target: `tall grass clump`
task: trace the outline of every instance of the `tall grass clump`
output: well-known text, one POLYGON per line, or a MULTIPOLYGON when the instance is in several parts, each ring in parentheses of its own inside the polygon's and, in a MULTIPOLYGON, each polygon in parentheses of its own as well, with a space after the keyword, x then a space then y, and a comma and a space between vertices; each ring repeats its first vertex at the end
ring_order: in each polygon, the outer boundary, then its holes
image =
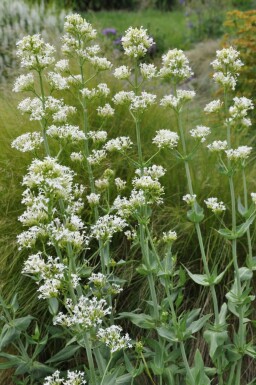
POLYGON ((238 75, 243 64, 237 51, 231 47, 217 51, 217 58, 211 63, 214 71, 213 80, 219 90, 219 98, 208 103, 204 108, 205 116, 193 127, 187 115, 188 105, 196 106, 196 92, 186 86, 193 73, 185 53, 175 48, 163 55, 160 68, 144 60, 154 41, 143 27, 128 29, 122 39, 125 61, 115 69, 96 42, 96 30, 78 14, 66 16, 62 46, 63 59, 55 61, 55 48, 39 35, 26 36, 17 43, 17 54, 26 72, 17 78, 12 91, 30 93, 17 105, 20 112, 27 115, 34 129, 13 140, 12 149, 33 155, 22 181, 22 204, 25 209, 18 218, 24 229, 17 237, 18 249, 25 255, 20 274, 34 282, 34 289, 44 312, 25 314, 19 303, 20 292, 8 299, 6 294, 0 297, 2 309, 0 343, 1 370, 11 370, 13 384, 72 385, 144 384, 173 385, 225 385, 253 385, 256 377, 245 368, 256 355, 253 337, 253 305, 252 281, 256 263, 253 254, 253 225, 256 215, 256 192, 251 191, 248 176, 253 149, 247 142, 251 122, 249 114, 254 107, 250 99, 235 94, 238 75), (114 94, 105 81, 107 71, 112 71, 115 81, 114 94), (197 169, 196 162, 205 162, 205 151, 212 160, 208 167, 197 169), (126 127, 130 130, 116 137, 115 128, 126 127), (213 182, 219 179, 224 187, 219 190, 213 182), (213 134, 210 127, 217 128, 221 121, 221 129, 213 134), (190 248, 192 256, 181 257, 190 248), (163 82, 158 96, 154 93, 163 82), (158 110, 163 117, 156 118, 158 110))

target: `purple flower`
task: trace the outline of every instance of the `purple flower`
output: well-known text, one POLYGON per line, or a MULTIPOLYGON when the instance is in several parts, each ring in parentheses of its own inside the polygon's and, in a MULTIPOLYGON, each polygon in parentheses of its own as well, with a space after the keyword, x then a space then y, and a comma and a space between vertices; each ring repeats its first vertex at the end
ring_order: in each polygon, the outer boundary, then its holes
POLYGON ((122 37, 119 37, 112 42, 116 45, 121 45, 122 39, 122 37))
POLYGON ((102 34, 106 36, 111 35, 116 35, 117 32, 116 29, 112 28, 106 28, 102 30, 102 34))

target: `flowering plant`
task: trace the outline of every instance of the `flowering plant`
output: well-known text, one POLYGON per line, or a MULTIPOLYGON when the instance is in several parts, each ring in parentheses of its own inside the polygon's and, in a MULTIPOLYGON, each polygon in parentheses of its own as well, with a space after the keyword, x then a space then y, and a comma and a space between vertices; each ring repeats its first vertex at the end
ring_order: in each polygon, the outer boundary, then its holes
POLYGON ((253 107, 252 102, 244 97, 230 99, 242 64, 238 52, 231 47, 217 52, 217 57, 212 64, 215 71, 213 78, 223 91, 223 98, 209 103, 204 110, 207 115, 222 110, 227 136, 207 145, 209 151, 217 153, 219 171, 227 177, 231 198, 231 229, 224 215, 229 209, 228 204, 215 197, 205 197, 204 202, 220 223, 217 233, 231 244, 232 259, 224 271, 219 271, 209 264, 201 225, 206 215, 193 186, 192 161, 198 150, 209 138, 211 131, 208 126, 200 125, 185 131, 182 113, 196 93, 180 87, 193 73, 182 50, 173 49, 163 55, 161 69, 142 61, 148 50, 154 43, 144 28, 129 28, 122 39, 123 49, 129 63, 115 69, 107 58, 100 56, 101 48, 95 43, 96 30, 78 14, 66 16, 62 49, 65 58, 55 62, 54 55, 55 49, 38 35, 27 36, 17 43, 21 66, 31 72, 16 79, 14 92, 30 92, 33 96, 22 101, 17 108, 28 115, 30 120, 38 122, 40 130, 25 134, 14 140, 12 146, 23 152, 29 151, 35 156, 22 183, 25 188, 22 200, 27 210, 18 218, 26 228, 18 237, 19 248, 29 253, 21 272, 35 280, 39 299, 46 301, 52 318, 44 336, 38 319, 36 324, 33 316, 19 317, 17 296, 10 305, 1 300, 3 311, 3 326, 0 338, 0 356, 5 359, 1 369, 15 368, 14 379, 18 384, 77 385, 139 384, 143 377, 148 384, 204 385, 216 380, 219 385, 241 384, 243 356, 256 357, 256 351, 250 338, 249 327, 252 301, 251 284, 255 262, 252 252, 252 240, 250 227, 256 216, 255 193, 251 193, 252 202, 249 206, 246 178, 246 168, 252 148, 244 145, 232 149, 236 128, 249 128, 251 123, 248 113, 253 107), (182 197, 188 207, 187 218, 195 228, 201 255, 203 272, 195 274, 181 265, 173 251, 173 245, 179 235, 170 225, 162 235, 154 234, 154 218, 160 205, 164 204, 164 187, 160 181, 169 171, 153 161, 160 152, 177 159, 184 166, 187 183, 187 194, 182 197), (140 260, 134 273, 146 278, 149 295, 143 309, 128 309, 119 313, 116 303, 117 297, 127 289, 123 273, 128 261, 119 258, 113 247, 113 240, 126 238, 140 260), (143 152, 142 130, 145 116, 151 108, 164 108, 176 117, 177 127, 175 131, 158 127, 152 141, 152 152, 149 158, 143 152), (183 305, 186 274, 191 281, 208 289, 212 311, 206 315, 204 309, 192 308, 185 311, 183 305), (127 136, 109 139, 106 130, 119 107, 127 110, 135 130, 136 141, 127 136), (110 69, 117 80, 125 82, 125 88, 111 97, 111 91, 106 83, 92 85, 92 81, 110 69), (198 349, 194 352, 193 359, 189 360, 189 342, 199 331, 207 344, 211 365, 206 367, 204 354, 198 349), (171 93, 158 100, 156 95, 149 92, 147 86, 153 78, 169 82, 171 93), (65 346, 42 363, 41 354, 48 342, 59 338, 65 341, 65 346), (219 300, 217 288, 231 264, 235 271, 224 300, 219 300), (118 174, 117 157, 123 158, 134 172, 132 180, 123 180, 118 174), (248 259, 239 268, 237 240, 245 235, 247 239, 248 259), (236 199, 234 179, 235 173, 243 176, 244 201, 236 199), (56 97, 71 92, 75 106, 66 105, 64 99, 56 97), (228 324, 228 319, 237 319, 233 333, 228 324), (97 111, 98 128, 91 115, 97 111), (134 330, 139 330, 140 339, 135 340, 134 330), (4 351, 11 343, 14 353, 4 351), (74 123, 75 116, 81 116, 78 124, 74 123))

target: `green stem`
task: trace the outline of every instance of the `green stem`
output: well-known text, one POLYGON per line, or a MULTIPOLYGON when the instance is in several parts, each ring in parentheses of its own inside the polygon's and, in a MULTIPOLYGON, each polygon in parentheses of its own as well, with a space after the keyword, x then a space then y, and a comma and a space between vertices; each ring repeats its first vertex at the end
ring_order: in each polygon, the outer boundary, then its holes
MULTIPOLYGON (((248 264, 251 268, 253 261, 252 242, 251 238, 250 229, 249 227, 246 233, 247 234, 248 252, 248 264)), ((242 173, 243 182, 244 198, 244 206, 246 211, 248 211, 248 204, 247 187, 247 183, 246 179, 245 170, 243 166, 242 173)), ((248 283, 249 285, 249 280, 248 283)))
MULTIPOLYGON (((44 143, 45 151, 48 156, 50 156, 50 150, 46 133, 47 124, 46 123, 46 119, 44 118, 42 122, 42 131, 44 143)), ((41 71, 38 71, 40 86, 41 93, 42 99, 43 109, 45 112, 45 94, 43 84, 42 76, 41 71)))
POLYGON ((84 339, 85 347, 87 355, 88 362, 89 366, 90 376, 91 385, 96 385, 96 377, 94 363, 92 353, 91 345, 90 341, 90 337, 87 332, 86 334, 85 332, 84 339))
POLYGON ((180 341, 180 344, 181 352, 183 360, 187 375, 191 383, 191 385, 196 385, 195 381, 190 369, 186 354, 185 349, 185 347, 183 341, 180 341))
POLYGON ((104 380, 109 368, 111 362, 113 357, 112 358, 112 354, 111 353, 110 359, 107 365, 105 370, 101 381, 100 384, 101 385, 103 384, 104 380))

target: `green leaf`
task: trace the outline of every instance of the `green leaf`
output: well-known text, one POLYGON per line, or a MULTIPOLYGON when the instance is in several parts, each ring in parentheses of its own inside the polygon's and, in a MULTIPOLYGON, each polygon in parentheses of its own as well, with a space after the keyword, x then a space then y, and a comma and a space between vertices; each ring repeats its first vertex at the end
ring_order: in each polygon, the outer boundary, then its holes
POLYGON ((247 230, 248 230, 250 226, 253 222, 256 216, 256 215, 254 215, 252 216, 245 221, 244 223, 239 226, 238 226, 236 231, 237 235, 238 238, 244 235, 247 230))
POLYGON ((247 281, 251 280, 253 276, 253 272, 249 269, 246 267, 243 267, 239 268, 239 276, 241 281, 247 281))
POLYGON ((10 325, 5 325, 8 327, 4 328, 3 329, 0 338, 0 350, 1 350, 15 340, 20 334, 20 332, 16 329, 13 327, 8 326, 10 325))
POLYGON ((148 315, 143 313, 137 314, 135 314, 131 312, 121 312, 118 318, 126 318, 130 319, 133 324, 144 329, 151 329, 155 327, 155 321, 152 317, 148 315))
POLYGON ((228 339, 228 334, 226 330, 222 331, 214 330, 205 330, 204 335, 203 333, 204 338, 208 344, 210 348, 209 351, 210 356, 213 360, 215 358, 215 354, 218 348, 224 345, 224 344, 228 339))
POLYGON ((57 298, 53 297, 48 299, 48 307, 50 314, 54 316, 57 315, 58 311, 59 305, 57 298))
POLYGON ((10 303, 12 309, 15 314, 16 312, 19 308, 19 304, 17 298, 17 292, 13 297, 10 303))
POLYGON ((240 216, 245 217, 247 211, 243 205, 241 201, 240 197, 238 197, 237 202, 238 212, 242 215, 240 216))
POLYGON ((187 217, 190 221, 194 223, 198 223, 202 221, 204 219, 203 208, 195 201, 192 209, 187 212, 187 217))
POLYGON ((207 314, 199 319, 200 320, 194 321, 188 326, 188 330, 193 334, 199 331, 205 324, 209 319, 211 316, 211 314, 207 314))
POLYGON ((56 354, 45 362, 48 363, 53 363, 58 362, 65 361, 70 358, 74 356, 74 355, 80 348, 80 346, 78 345, 68 345, 70 346, 66 346, 56 354))
POLYGON ((157 331, 160 336, 164 338, 168 341, 173 342, 177 342, 179 341, 174 332, 169 329, 168 329, 165 327, 160 327, 155 329, 157 330, 157 331))
POLYGON ((22 331, 26 331, 29 326, 31 322, 31 321, 35 318, 29 315, 27 316, 15 319, 13 322, 14 327, 19 330, 22 331))
POLYGON ((192 273, 185 267, 186 270, 191 279, 196 283, 203 286, 210 286, 210 284, 208 278, 206 274, 194 274, 192 273))

